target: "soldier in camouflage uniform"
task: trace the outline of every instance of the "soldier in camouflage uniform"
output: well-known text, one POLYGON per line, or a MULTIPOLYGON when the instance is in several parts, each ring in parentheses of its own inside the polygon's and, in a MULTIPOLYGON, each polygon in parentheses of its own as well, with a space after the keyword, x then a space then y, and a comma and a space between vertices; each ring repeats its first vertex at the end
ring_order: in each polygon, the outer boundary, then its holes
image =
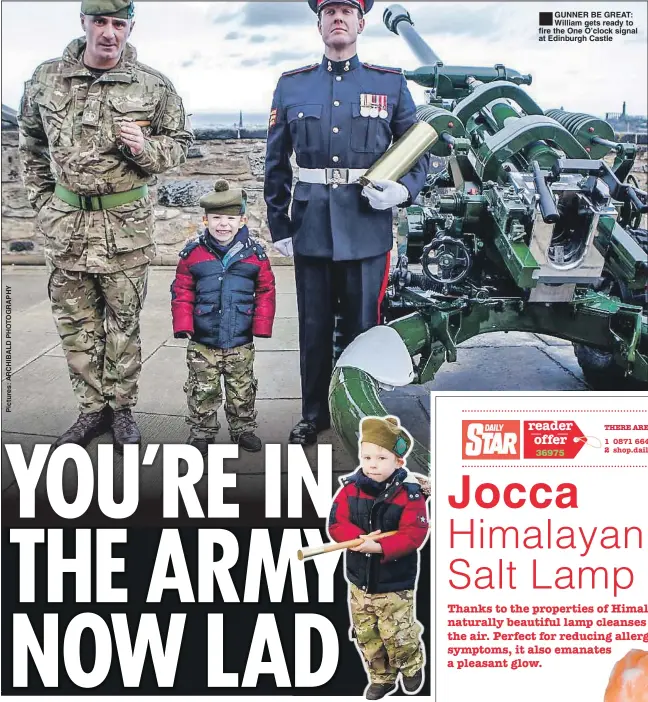
POLYGON ((426 540, 428 533, 426 498, 417 479, 404 468, 404 460, 412 445, 412 438, 395 417, 378 418, 370 417, 362 420, 360 428, 360 466, 356 472, 342 479, 343 486, 336 494, 329 519, 328 529, 330 537, 338 542, 361 538, 364 543, 345 552, 346 574, 350 587, 350 611, 353 624, 353 636, 365 661, 370 681, 364 695, 370 700, 377 700, 396 691, 399 671, 402 675, 402 686, 406 694, 415 694, 423 686, 424 651, 420 637, 422 628, 415 616, 415 587, 418 574, 418 550, 426 540), (376 540, 380 532, 397 532, 376 540))
POLYGON ((153 207, 146 187, 152 176, 183 163, 194 135, 185 128, 185 114, 181 100, 166 76, 136 61, 136 50, 126 41, 134 25, 132 0, 82 0, 81 23, 86 36, 69 43, 62 57, 41 64, 27 83, 19 111, 20 151, 30 203, 37 211, 37 223, 46 238, 45 252, 50 274, 48 291, 80 412, 77 422, 54 444, 73 443, 84 445, 111 426, 117 447, 140 441, 141 437, 130 410, 136 405, 141 362, 139 315, 146 295, 147 271, 156 251, 153 242, 153 207))
POLYGON ((220 429, 216 413, 222 402, 221 375, 225 386, 225 412, 229 426, 230 438, 246 451, 259 451, 262 447, 261 440, 255 435, 256 419, 255 401, 257 384, 253 367, 255 350, 252 337, 271 337, 275 311, 275 282, 268 258, 261 246, 249 236, 245 218, 246 194, 243 189, 230 189, 228 182, 220 179, 215 185, 215 190, 201 199, 200 204, 205 210, 205 229, 202 235, 183 249, 171 289, 173 325, 175 337, 190 339, 187 350, 188 379, 185 385, 189 412, 187 419, 190 429, 189 443, 206 455, 209 443, 220 429))

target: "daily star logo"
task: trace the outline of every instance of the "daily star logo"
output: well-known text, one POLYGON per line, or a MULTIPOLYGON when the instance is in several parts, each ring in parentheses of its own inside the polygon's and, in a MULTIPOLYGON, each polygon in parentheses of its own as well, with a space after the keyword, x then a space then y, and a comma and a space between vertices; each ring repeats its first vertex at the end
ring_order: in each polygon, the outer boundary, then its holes
POLYGON ((464 460, 520 460, 520 422, 516 420, 484 421, 471 420, 462 420, 462 456, 464 460))

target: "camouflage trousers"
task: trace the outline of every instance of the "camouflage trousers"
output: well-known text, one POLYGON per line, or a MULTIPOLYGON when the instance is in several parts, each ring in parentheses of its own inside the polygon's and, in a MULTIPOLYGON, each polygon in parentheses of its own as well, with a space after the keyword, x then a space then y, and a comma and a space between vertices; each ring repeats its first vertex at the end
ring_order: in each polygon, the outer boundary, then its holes
POLYGON ((114 409, 132 408, 137 402, 138 384, 141 368, 140 313, 146 295, 148 264, 110 274, 92 274, 55 268, 50 275, 49 292, 53 314, 67 362, 70 377, 80 412, 85 413, 98 411, 108 405, 114 409))
POLYGON ((229 426, 230 436, 235 442, 243 432, 253 431, 257 427, 255 405, 257 385, 253 370, 255 351, 253 343, 227 349, 212 348, 190 340, 187 350, 188 379, 184 387, 187 399, 189 413, 186 420, 190 427, 190 437, 211 439, 218 433, 220 426, 216 414, 222 403, 221 375, 225 390, 225 413, 229 426))
POLYGON ((419 638, 422 631, 421 625, 414 617, 414 590, 408 590, 377 594, 369 594, 350 583, 351 592, 350 607, 355 638, 358 646, 367 663, 370 682, 386 684, 396 681, 399 670, 407 677, 413 676, 424 664, 422 643, 419 638))

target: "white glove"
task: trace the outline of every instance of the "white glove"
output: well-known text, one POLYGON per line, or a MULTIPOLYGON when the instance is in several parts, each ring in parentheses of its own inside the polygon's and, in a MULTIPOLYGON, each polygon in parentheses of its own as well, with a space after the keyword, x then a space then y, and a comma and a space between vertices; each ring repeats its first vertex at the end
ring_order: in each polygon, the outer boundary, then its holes
POLYGON ((275 248, 281 255, 286 257, 293 256, 293 244, 292 237, 289 237, 273 243, 275 248))
POLYGON ((382 188, 382 191, 368 186, 363 187, 362 193, 368 200, 371 207, 377 210, 386 210, 397 206, 405 202, 409 199, 409 192, 405 186, 397 182, 389 180, 374 181, 376 185, 382 188))

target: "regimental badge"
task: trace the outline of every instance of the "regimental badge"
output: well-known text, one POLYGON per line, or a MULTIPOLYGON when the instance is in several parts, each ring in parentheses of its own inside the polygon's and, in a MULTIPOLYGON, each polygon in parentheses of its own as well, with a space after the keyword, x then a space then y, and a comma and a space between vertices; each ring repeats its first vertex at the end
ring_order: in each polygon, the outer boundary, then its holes
POLYGON ((417 518, 423 525, 427 524, 427 519, 423 516, 418 516, 417 518))
POLYGON ((400 435, 395 442, 394 451, 397 455, 403 457, 406 453, 408 448, 407 443, 400 435))
POLYGON ((271 109, 269 120, 268 129, 270 129, 275 126, 277 119, 277 110, 278 109, 275 108, 271 109))
POLYGON ((388 115, 387 104, 387 95, 367 94, 360 94, 360 115, 366 117, 386 119, 388 115))

